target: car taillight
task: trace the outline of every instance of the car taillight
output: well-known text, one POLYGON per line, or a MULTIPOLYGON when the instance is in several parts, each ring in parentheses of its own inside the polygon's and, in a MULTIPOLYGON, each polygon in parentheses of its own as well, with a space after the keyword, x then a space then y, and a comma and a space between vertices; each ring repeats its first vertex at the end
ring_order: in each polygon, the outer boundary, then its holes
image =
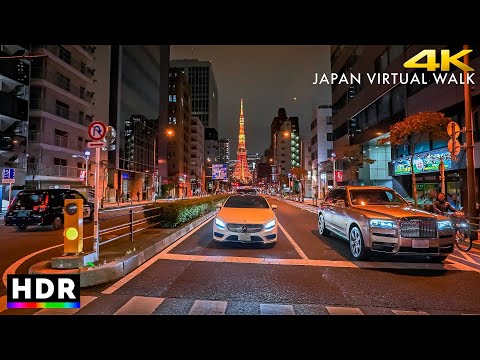
POLYGON ((38 209, 40 211, 38 212, 42 212, 46 211, 46 205, 40 205, 38 209))
POLYGON ((35 206, 33 206, 33 211, 35 211, 39 210, 39 206, 37 205, 35 206))

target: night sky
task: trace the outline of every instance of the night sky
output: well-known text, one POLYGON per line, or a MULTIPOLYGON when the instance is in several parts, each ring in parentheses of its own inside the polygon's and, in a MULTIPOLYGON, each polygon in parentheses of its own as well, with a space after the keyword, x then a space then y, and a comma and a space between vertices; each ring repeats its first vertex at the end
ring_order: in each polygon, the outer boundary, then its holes
POLYGON ((328 85, 312 85, 315 71, 319 73, 330 72, 330 45, 324 45, 274 45, 171 45, 171 59, 188 59, 211 60, 219 94, 219 136, 229 138, 231 142, 231 159, 236 158, 240 104, 240 98, 244 97, 244 107, 247 153, 259 152, 261 156, 270 143, 270 125, 279 107, 286 107, 287 116, 299 116, 301 134, 310 137, 310 126, 314 106, 332 103, 328 85))

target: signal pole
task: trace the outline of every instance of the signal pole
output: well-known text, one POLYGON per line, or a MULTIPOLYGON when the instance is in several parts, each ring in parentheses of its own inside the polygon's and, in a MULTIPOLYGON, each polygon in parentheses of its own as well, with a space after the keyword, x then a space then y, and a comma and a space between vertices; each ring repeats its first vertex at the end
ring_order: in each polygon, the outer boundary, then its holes
MULTIPOLYGON (((465 120, 466 149, 467 171, 467 195, 466 199, 467 201, 468 217, 472 218, 476 216, 476 204, 477 200, 476 187, 475 173, 474 150, 474 139, 473 124, 471 104, 471 98, 470 85, 465 81, 464 88, 465 120)), ((463 61, 469 67, 469 54, 465 54, 463 61)), ((464 78, 467 78, 468 72, 464 69, 464 78)), ((470 45, 464 45, 464 50, 468 50, 470 45)))

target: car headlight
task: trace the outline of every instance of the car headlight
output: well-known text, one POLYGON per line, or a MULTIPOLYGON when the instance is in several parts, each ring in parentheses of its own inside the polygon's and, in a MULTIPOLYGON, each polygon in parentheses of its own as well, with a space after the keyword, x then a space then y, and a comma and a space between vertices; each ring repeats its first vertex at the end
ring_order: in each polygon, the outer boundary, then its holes
POLYGON ((370 227, 376 228, 387 229, 393 229, 396 222, 387 220, 372 219, 371 221, 370 219, 370 227))
POLYGON ((270 221, 265 225, 265 230, 269 230, 273 228, 274 227, 276 223, 275 219, 270 221))
POLYGON ((219 218, 215 218, 215 222, 216 226, 222 229, 225 228, 225 223, 221 220, 219 218))
POLYGON ((444 220, 440 221, 437 221, 437 225, 439 231, 440 230, 454 229, 452 222, 449 220, 444 220))

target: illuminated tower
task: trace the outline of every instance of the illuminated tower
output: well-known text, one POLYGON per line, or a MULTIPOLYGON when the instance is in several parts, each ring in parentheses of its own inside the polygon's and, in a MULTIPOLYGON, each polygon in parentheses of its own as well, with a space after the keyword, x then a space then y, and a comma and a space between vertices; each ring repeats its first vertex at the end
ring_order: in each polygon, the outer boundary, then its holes
POLYGON ((252 175, 248 167, 246 146, 244 128, 243 102, 243 97, 241 100, 240 112, 239 127, 238 145, 237 152, 237 161, 233 173, 233 178, 241 183, 246 184, 251 183, 252 179, 252 175))

